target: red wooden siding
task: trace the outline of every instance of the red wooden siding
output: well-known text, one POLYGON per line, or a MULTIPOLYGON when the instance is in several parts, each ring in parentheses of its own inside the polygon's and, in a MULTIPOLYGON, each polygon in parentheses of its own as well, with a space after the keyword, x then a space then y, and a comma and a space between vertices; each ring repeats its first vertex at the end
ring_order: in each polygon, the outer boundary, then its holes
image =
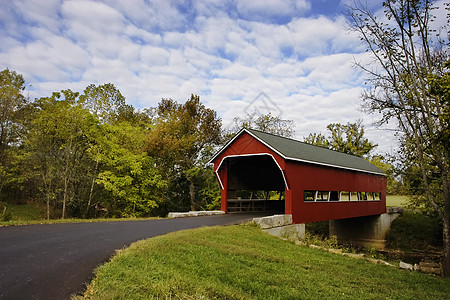
POLYGON ((301 163, 293 161, 288 161, 285 172, 288 183, 292 190, 289 194, 290 198, 286 197, 286 213, 292 213, 294 223, 305 223, 361 216, 370 215, 381 214, 386 212, 386 200, 385 196, 386 186, 386 178, 383 176, 316 165, 301 163), (378 192, 382 192, 381 201, 348 201, 326 202, 304 202, 303 196, 304 190, 343 191, 378 192), (292 207, 289 212, 288 207, 292 207))
POLYGON ((221 209, 227 212, 227 164, 225 158, 233 159, 231 157, 260 154, 264 153, 269 154, 274 158, 284 174, 287 184, 285 191, 285 214, 292 214, 294 223, 305 223, 370 215, 386 213, 386 180, 384 176, 361 172, 300 162, 293 160, 286 160, 280 155, 249 134, 245 132, 238 137, 214 159, 214 169, 221 182, 221 209), (346 201, 324 202, 304 202, 304 190, 340 191, 363 192, 381 192, 381 201, 346 201))

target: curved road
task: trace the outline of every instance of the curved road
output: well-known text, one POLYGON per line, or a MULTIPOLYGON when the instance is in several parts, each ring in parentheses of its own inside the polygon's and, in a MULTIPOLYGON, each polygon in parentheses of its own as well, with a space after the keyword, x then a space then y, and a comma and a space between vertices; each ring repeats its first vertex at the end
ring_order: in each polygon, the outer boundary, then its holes
POLYGON ((180 230, 206 226, 237 224, 248 221, 256 215, 253 214, 229 214, 222 215, 186 218, 134 221, 35 225, 6 227, 0 228, 0 299, 69 299, 72 294, 82 292, 92 277, 93 271, 96 267, 105 262, 114 254, 115 250, 125 247, 136 241, 180 230))

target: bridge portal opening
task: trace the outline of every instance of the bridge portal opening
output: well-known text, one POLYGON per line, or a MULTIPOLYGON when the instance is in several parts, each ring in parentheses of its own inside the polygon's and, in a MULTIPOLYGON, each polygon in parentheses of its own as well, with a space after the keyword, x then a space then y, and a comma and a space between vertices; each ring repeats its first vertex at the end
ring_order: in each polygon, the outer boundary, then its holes
POLYGON ((225 160, 228 178, 227 179, 227 212, 274 211, 272 212, 284 214, 285 208, 285 199, 284 194, 286 186, 286 182, 281 169, 272 155, 248 155, 227 157, 225 160))

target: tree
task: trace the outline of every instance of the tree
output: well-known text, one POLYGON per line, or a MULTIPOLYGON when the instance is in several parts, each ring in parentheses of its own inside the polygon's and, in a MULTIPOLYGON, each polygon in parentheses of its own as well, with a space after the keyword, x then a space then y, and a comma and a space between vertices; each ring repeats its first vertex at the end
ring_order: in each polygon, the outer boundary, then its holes
POLYGON ((22 93, 25 88, 25 82, 22 75, 8 69, 6 69, 0 72, 0 163, 3 163, 5 158, 4 153, 9 144, 15 141, 17 137, 16 126, 15 122, 17 112, 26 104, 26 100, 22 93))
POLYGON ((285 120, 278 116, 273 116, 270 112, 267 114, 259 114, 259 116, 256 111, 250 114, 247 114, 245 118, 236 117, 233 119, 234 123, 234 127, 228 135, 230 137, 242 128, 247 128, 254 129, 265 132, 286 137, 292 137, 294 133, 294 122, 291 120, 285 120))
POLYGON ((184 104, 180 104, 170 99, 162 99, 156 110, 157 116, 155 126, 151 129, 147 139, 147 144, 146 149, 149 155, 155 158, 160 171, 165 174, 173 189, 169 189, 170 198, 175 199, 175 198, 184 199, 184 195, 188 194, 190 210, 197 209, 199 201, 197 200, 196 189, 196 181, 203 176, 199 176, 197 168, 202 167, 207 157, 211 155, 212 146, 220 144, 222 135, 221 128, 221 120, 217 115, 215 111, 206 107, 200 100, 199 96, 192 95, 184 104), (187 181, 187 185, 183 184, 187 181))
MULTIPOLYGON (((134 108, 130 105, 126 104, 125 98, 119 90, 111 83, 107 83, 97 86, 92 84, 85 88, 82 95, 80 95, 78 102, 81 106, 89 111, 98 121, 101 127, 101 131, 100 135, 95 135, 90 136, 90 146, 88 150, 89 154, 95 162, 94 167, 89 174, 92 178, 90 184, 88 200, 83 215, 87 217, 92 206, 98 205, 100 201, 92 202, 97 180, 100 172, 100 166, 101 160, 107 157, 105 151, 113 151, 123 144, 116 144, 114 148, 111 144, 105 148, 104 135, 105 135, 118 142, 113 135, 114 130, 112 125, 116 125, 120 127, 124 122, 128 123, 145 123, 146 114, 142 113, 135 113, 134 108)), ((112 186, 107 184, 101 184, 104 188, 112 186)), ((108 160, 110 169, 112 161, 108 160)), ((116 156, 120 153, 115 151, 116 156)))
POLYGON ((386 193, 392 195, 396 195, 404 193, 404 187, 401 182, 396 179, 396 169, 390 157, 386 157, 382 155, 378 154, 377 155, 373 155, 367 159, 370 162, 374 165, 383 170, 387 178, 387 186, 386 193))
POLYGON ((98 157, 100 164, 104 167, 98 175, 97 183, 102 186, 111 196, 106 203, 108 207, 108 212, 121 217, 140 216, 145 216, 150 214, 153 208, 158 207, 161 198, 161 190, 165 187, 166 183, 159 174, 154 166, 154 159, 149 156, 143 151, 146 140, 147 131, 139 127, 133 125, 127 122, 123 122, 116 124, 103 124, 101 138, 97 140, 99 148, 98 157))
POLYGON ((329 136, 327 137, 319 133, 312 133, 303 140, 307 143, 325 147, 337 151, 362 157, 364 156, 368 156, 371 151, 377 146, 364 137, 364 128, 360 120, 355 123, 348 123, 344 125, 337 123, 332 123, 327 126, 327 130, 329 131, 329 136))
POLYGON ((362 94, 365 109, 369 112, 381 113, 380 124, 394 119, 398 124, 399 136, 406 155, 413 157, 413 163, 420 169, 423 190, 427 200, 443 222, 444 257, 443 262, 444 276, 450 277, 450 152, 448 134, 449 127, 448 94, 448 79, 449 39, 447 31, 439 32, 434 28, 433 1, 423 0, 387 0, 383 2, 384 16, 378 16, 361 4, 356 4, 348 9, 348 18, 351 28, 359 34, 374 62, 368 65, 357 63, 368 75, 370 88, 362 94))
POLYGON ((307 136, 309 137, 304 137, 304 142, 310 144, 327 148, 329 148, 330 142, 329 144, 328 138, 324 135, 320 133, 311 133, 307 136))
POLYGON ((83 107, 87 109, 103 123, 111 123, 117 121, 124 121, 129 119, 133 115, 134 111, 133 107, 125 103, 125 98, 117 88, 112 83, 107 83, 99 86, 92 84, 88 86, 80 97, 79 102, 83 107))
POLYGON ((35 103, 36 109, 32 118, 30 129, 25 144, 27 151, 26 160, 39 179, 38 187, 45 196, 47 211, 47 218, 50 218, 50 205, 53 201, 55 205, 61 202, 61 218, 64 219, 67 215, 67 208, 73 199, 81 199, 79 188, 86 179, 86 175, 92 162, 86 154, 89 144, 88 135, 96 123, 94 117, 86 110, 77 104, 78 93, 67 90, 56 92, 51 96, 38 99, 35 103))
POLYGON ((8 178, 8 173, 7 151, 11 144, 16 143, 19 136, 19 132, 20 124, 18 116, 21 110, 27 103, 26 98, 22 95, 25 88, 25 82, 22 75, 8 69, 6 69, 0 72, 0 194, 8 178))

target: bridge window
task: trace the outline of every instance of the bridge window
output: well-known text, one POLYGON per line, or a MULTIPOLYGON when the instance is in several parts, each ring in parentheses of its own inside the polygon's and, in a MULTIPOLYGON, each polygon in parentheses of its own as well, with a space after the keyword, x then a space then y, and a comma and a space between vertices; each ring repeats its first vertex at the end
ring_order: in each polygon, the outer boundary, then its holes
POLYGON ((316 194, 315 201, 328 201, 329 197, 329 193, 331 192, 325 191, 316 191, 316 194))
POLYGON ((315 193, 317 192, 309 190, 305 190, 304 193, 304 201, 307 202, 311 202, 315 200, 315 193))
POLYGON ((343 201, 350 201, 351 199, 351 193, 347 191, 344 191, 340 192, 340 200, 343 201))
POLYGON ((328 191, 308 190, 304 190, 304 202, 320 202, 343 201, 381 201, 381 192, 364 192, 342 191, 328 191))
POLYGON ((340 192, 336 191, 332 191, 331 190, 330 195, 329 201, 338 201, 340 200, 339 197, 340 192))

